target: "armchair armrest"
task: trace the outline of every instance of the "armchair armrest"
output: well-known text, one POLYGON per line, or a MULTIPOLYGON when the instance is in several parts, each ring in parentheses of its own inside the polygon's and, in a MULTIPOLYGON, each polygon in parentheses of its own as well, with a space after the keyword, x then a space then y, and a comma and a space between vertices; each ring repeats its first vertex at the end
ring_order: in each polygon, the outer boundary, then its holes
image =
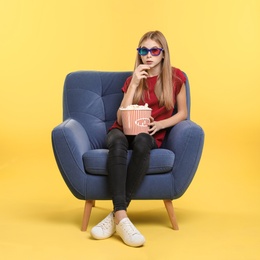
POLYGON ((201 156, 204 143, 204 131, 200 126, 189 120, 186 120, 179 123, 172 128, 168 134, 164 143, 163 146, 165 148, 173 151, 175 155, 175 160, 172 172, 174 178, 174 182, 176 198, 181 197, 190 184, 194 176, 198 166, 201 156))
POLYGON ((82 157, 85 152, 91 148, 90 144, 89 139, 86 132, 80 123, 73 119, 68 119, 62 123, 54 128, 52 132, 52 142, 55 158, 60 171, 64 180, 74 195, 75 196, 80 199, 84 199, 84 187, 85 183, 86 175, 84 168, 82 157))

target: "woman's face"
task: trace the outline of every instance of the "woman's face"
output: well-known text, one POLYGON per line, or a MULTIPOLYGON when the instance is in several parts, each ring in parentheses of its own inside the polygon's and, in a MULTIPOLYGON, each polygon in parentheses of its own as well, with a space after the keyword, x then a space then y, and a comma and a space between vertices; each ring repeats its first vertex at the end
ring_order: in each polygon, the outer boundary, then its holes
MULTIPOLYGON (((158 69, 158 72, 160 72, 161 66, 161 61, 162 61, 164 57, 164 53, 162 50, 161 53, 157 56, 152 56, 150 51, 149 53, 148 51, 147 55, 143 56, 141 56, 141 61, 142 59, 143 64, 149 65, 151 69, 156 70, 154 69, 158 69)), ((143 41, 140 47, 142 48, 144 47, 148 49, 155 48, 162 48, 162 46, 155 41, 151 39, 146 39, 148 40, 143 41)))

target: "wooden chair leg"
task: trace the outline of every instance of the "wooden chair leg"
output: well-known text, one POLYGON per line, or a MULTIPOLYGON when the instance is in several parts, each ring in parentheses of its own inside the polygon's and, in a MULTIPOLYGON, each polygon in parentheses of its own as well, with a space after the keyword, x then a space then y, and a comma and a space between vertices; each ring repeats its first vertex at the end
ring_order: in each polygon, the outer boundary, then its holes
POLYGON ((85 203, 84 211, 83 215, 82 224, 81 231, 86 231, 87 229, 88 224, 90 217, 91 211, 94 204, 95 206, 95 201, 93 200, 86 200, 85 203))
POLYGON ((178 224, 177 221, 174 210, 173 205, 171 200, 164 200, 164 203, 169 217, 172 225, 172 228, 175 230, 179 230, 178 224))

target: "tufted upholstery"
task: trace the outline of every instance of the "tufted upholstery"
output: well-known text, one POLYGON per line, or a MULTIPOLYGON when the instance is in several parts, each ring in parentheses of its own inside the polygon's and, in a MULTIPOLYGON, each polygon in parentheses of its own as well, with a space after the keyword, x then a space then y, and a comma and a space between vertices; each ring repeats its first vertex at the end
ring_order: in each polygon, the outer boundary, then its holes
MULTIPOLYGON (((64 179, 67 185, 76 198, 88 201, 112 199, 108 189, 106 168, 107 152, 105 141, 107 131, 112 124, 116 119, 116 112, 121 102, 123 95, 121 89, 127 77, 132 74, 129 72, 108 72, 86 71, 79 71, 68 74, 65 80, 63 98, 63 122, 52 130, 52 140, 53 148, 57 164, 64 179)), ((187 78, 186 88, 187 96, 187 103, 189 115, 188 119, 170 128, 162 147, 163 148, 152 150, 149 170, 134 199, 160 199, 169 201, 181 197, 190 184, 198 167, 203 147, 204 139, 204 133, 201 127, 190 120, 190 96, 189 83, 187 78)), ((129 151, 129 158, 132 152, 129 151)))

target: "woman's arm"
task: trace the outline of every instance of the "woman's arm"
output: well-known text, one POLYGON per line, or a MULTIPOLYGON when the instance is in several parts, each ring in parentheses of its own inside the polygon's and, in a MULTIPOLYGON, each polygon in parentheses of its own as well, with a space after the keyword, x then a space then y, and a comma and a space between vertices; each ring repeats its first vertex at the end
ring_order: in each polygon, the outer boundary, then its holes
POLYGON ((177 113, 171 117, 160 121, 154 121, 152 117, 151 119, 151 123, 149 124, 150 128, 149 131, 150 135, 153 135, 160 130, 166 128, 171 127, 180 122, 186 119, 187 119, 188 113, 187 109, 186 96, 186 88, 184 84, 183 84, 179 93, 177 96, 177 113))
MULTIPOLYGON (((140 82, 142 79, 146 79, 148 76, 147 70, 148 70, 151 68, 147 65, 140 64, 135 70, 133 74, 132 79, 130 83, 126 93, 125 92, 120 106, 121 107, 126 107, 133 104, 133 100, 135 92, 140 83, 140 82)), ((117 121, 121 126, 122 124, 121 110, 119 109, 118 108, 117 114, 117 121)))

